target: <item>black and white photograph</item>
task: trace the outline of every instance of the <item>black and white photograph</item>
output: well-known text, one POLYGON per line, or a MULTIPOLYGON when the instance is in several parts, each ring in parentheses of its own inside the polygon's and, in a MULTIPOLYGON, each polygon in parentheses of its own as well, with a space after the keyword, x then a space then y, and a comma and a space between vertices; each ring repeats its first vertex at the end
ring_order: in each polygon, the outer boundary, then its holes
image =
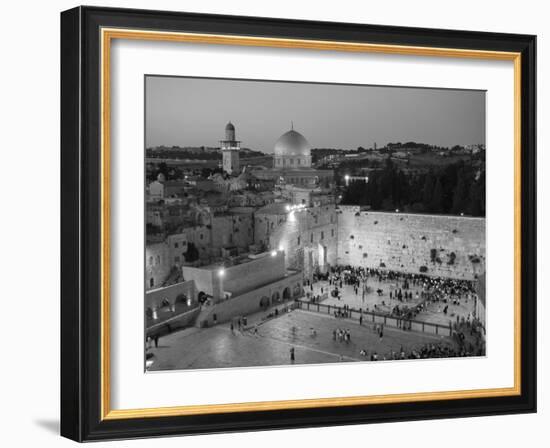
POLYGON ((145 224, 145 358, 147 371, 383 361, 485 356, 486 331, 485 274, 485 91, 227 79, 145 76, 145 224))

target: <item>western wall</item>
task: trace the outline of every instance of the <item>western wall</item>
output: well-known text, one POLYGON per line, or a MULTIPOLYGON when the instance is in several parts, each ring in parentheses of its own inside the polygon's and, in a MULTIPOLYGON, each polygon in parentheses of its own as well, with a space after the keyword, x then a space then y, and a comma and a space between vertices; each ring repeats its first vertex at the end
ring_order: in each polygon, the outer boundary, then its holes
POLYGON ((485 249, 485 218, 384 212, 363 211, 357 206, 338 206, 338 264, 376 268, 383 268, 398 271, 462 279, 474 279, 485 271, 486 256, 485 249))

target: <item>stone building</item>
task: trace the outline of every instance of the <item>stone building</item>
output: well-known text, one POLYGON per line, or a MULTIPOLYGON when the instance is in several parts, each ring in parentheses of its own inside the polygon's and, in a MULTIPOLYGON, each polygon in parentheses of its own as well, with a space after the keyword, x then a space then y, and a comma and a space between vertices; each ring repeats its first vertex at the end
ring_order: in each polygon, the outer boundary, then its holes
POLYGON ((334 203, 316 207, 286 203, 276 203, 259 209, 255 214, 255 243, 271 250, 283 250, 287 255, 286 261, 287 268, 302 271, 305 278, 310 279, 316 270, 324 272, 337 262, 338 244, 337 216, 334 203))
POLYGON ((170 260, 169 247, 165 242, 155 243, 146 245, 145 262, 145 283, 146 290, 152 289, 162 285, 170 273, 172 264, 170 260))
POLYGON ((166 180, 163 174, 161 172, 157 177, 157 179, 149 184, 148 189, 149 199, 163 199, 165 198, 182 196, 184 193, 187 186, 187 182, 183 180, 166 180))

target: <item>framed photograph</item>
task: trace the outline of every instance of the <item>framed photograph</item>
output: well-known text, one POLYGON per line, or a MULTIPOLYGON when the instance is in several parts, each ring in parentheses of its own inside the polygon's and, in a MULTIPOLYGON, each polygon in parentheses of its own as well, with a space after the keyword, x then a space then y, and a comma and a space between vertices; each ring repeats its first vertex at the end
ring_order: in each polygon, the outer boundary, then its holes
POLYGON ((80 7, 61 13, 61 184, 62 222, 61 434, 80 441, 536 412, 536 343, 535 36, 87 7, 80 7))

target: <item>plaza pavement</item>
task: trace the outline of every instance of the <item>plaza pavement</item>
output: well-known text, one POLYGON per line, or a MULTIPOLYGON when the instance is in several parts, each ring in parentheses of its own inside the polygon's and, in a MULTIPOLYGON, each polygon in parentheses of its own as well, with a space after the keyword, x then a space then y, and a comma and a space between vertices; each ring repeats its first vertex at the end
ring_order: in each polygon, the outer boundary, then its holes
POLYGON ((150 370, 201 369, 234 367, 290 365, 290 347, 295 349, 295 364, 313 364, 370 360, 370 355, 376 350, 381 361, 384 355, 389 357, 392 350, 397 352, 403 347, 406 352, 419 348, 428 343, 446 342, 452 344, 449 338, 424 333, 408 332, 386 327, 381 340, 371 324, 360 326, 358 322, 301 310, 295 310, 266 321, 261 321, 267 312, 258 313, 248 317, 251 325, 247 331, 231 330, 228 323, 209 328, 190 328, 160 338, 159 347, 150 349, 155 358, 150 370), (333 340, 333 329, 348 329, 351 333, 351 339, 349 343, 333 340), (360 354, 361 350, 367 350, 369 356, 365 357, 360 354), (316 335, 312 334, 311 328, 315 329, 316 335))
MULTIPOLYGON (((407 353, 426 344, 445 341, 452 345, 450 338, 427 333, 409 332, 385 326, 383 339, 379 338, 370 322, 364 322, 361 327, 357 320, 339 319, 332 316, 301 310, 295 310, 272 319, 264 319, 273 308, 247 316, 248 331, 230 330, 229 323, 207 328, 189 328, 160 338, 159 347, 150 349, 154 356, 154 362, 150 370, 197 369, 290 365, 290 347, 295 349, 295 364, 312 364, 370 360, 370 356, 375 350, 381 360, 393 351, 397 352, 403 347, 407 353), (348 343, 332 340, 334 329, 350 329, 352 340, 348 343), (362 348, 368 352, 367 358, 360 354, 362 348), (311 328, 315 329, 316 335, 312 335, 311 328)), ((389 290, 395 291, 399 286, 396 282, 380 282, 370 277, 367 285, 372 289, 363 300, 361 290, 356 296, 352 286, 343 284, 341 300, 331 296, 329 288, 333 288, 324 280, 313 285, 313 294, 321 294, 321 288, 330 295, 324 300, 323 304, 341 306, 345 304, 355 309, 374 310, 374 305, 385 303, 384 310, 403 303, 389 297, 389 290), (376 293, 377 288, 383 291, 381 297, 376 293)), ((443 304, 430 304, 427 310, 416 316, 416 320, 448 326, 450 321, 456 320, 456 315, 465 317, 473 310, 473 302, 467 303, 463 300, 460 306, 449 304, 448 315, 443 314, 443 304)), ((414 296, 421 291, 420 287, 410 285, 414 296)), ((419 302, 414 299, 405 305, 414 306, 419 302)), ((288 305, 277 305, 281 312, 288 305)), ((306 287, 306 292, 312 291, 306 287)))

